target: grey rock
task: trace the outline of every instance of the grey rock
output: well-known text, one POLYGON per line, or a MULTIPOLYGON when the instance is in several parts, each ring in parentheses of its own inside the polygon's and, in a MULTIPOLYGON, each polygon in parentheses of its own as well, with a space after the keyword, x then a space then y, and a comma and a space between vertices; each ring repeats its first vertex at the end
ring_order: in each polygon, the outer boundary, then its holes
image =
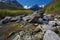
POLYGON ((60 21, 59 20, 55 20, 53 21, 49 21, 49 25, 54 26, 52 25, 59 26, 60 26, 60 21))
POLYGON ((11 20, 12 22, 16 21, 15 22, 18 20, 20 20, 20 16, 15 16, 17 17, 12 17, 11 20))
POLYGON ((23 17, 24 22, 25 21, 29 21, 31 19, 30 15, 23 17))
POLYGON ((34 12, 32 15, 30 15, 23 17, 23 20, 29 22, 34 22, 38 20, 40 16, 39 13, 34 12))
POLYGON ((24 40, 32 40, 32 37, 28 35, 25 35, 24 38, 24 40))
POLYGON ((20 32, 19 33, 20 37, 21 36, 25 34, 25 33, 26 32, 22 31, 20 32))
POLYGON ((52 15, 50 14, 48 14, 47 17, 49 20, 52 20, 52 15))
POLYGON ((40 18, 36 21, 39 21, 37 22, 42 24, 43 23, 43 19, 41 18, 40 18))
POLYGON ((43 24, 48 24, 49 21, 49 19, 50 21, 49 16, 45 15, 42 19, 43 19, 42 23, 43 21, 43 24))
POLYGON ((60 27, 60 21, 58 20, 56 22, 60 27))
POLYGON ((43 37, 44 32, 39 32, 34 35, 32 35, 32 40, 36 40, 43 37))
POLYGON ((9 40, 22 40, 20 35, 18 34, 20 33, 16 33, 14 34, 7 39, 9 40))
POLYGON ((60 28, 60 26, 57 26, 57 28, 60 28))
POLYGON ((16 21, 18 21, 16 20, 18 19, 13 17, 11 20, 11 22, 16 21))
POLYGON ((49 25, 53 26, 54 24, 55 26, 56 21, 49 21, 49 25))
POLYGON ((50 30, 47 30, 45 34, 44 33, 44 37, 43 40, 60 40, 60 37, 54 32, 50 30))
POLYGON ((48 19, 48 16, 46 15, 42 18, 44 19, 48 19))
POLYGON ((10 22, 11 18, 12 17, 6 16, 5 18, 0 21, 0 24, 4 24, 10 22))
POLYGON ((37 38, 42 38, 44 33, 45 32, 40 32, 35 35, 33 36, 37 38))
POLYGON ((53 26, 49 25, 43 24, 45 25, 38 25, 38 29, 39 27, 43 32, 49 30, 55 30, 57 28, 55 27, 51 27, 53 26))
POLYGON ((21 40, 20 37, 20 35, 16 35, 16 37, 12 40, 21 40))

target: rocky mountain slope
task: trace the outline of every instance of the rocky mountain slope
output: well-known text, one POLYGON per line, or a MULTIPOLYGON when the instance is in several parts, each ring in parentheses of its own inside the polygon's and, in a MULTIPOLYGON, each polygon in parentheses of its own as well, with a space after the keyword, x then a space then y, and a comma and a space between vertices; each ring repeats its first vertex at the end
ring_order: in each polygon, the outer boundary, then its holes
POLYGON ((52 0, 52 3, 46 7, 46 11, 44 12, 48 13, 55 14, 60 14, 60 0, 52 0))
POLYGON ((15 0, 0 0, 0 9, 23 9, 23 6, 20 4, 15 0))

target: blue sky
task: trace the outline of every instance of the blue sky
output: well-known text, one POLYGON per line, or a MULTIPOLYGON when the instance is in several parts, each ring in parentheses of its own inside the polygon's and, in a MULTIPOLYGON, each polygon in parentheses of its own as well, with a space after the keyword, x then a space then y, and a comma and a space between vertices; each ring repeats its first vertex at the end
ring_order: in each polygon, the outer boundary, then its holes
POLYGON ((51 0, 17 0, 18 2, 24 6, 27 6, 25 5, 30 6, 31 6, 35 4, 42 5, 43 5, 47 4, 51 2, 51 0))

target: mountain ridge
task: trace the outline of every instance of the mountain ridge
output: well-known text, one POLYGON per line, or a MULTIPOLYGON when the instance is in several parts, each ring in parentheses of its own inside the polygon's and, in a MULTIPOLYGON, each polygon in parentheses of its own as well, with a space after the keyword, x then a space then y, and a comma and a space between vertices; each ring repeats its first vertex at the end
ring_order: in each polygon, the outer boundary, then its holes
POLYGON ((9 8, 14 9, 23 9, 23 6, 15 0, 11 1, 13 0, 4 0, 2 1, 0 0, 0 8, 4 9, 8 8, 6 9, 11 9, 9 8))

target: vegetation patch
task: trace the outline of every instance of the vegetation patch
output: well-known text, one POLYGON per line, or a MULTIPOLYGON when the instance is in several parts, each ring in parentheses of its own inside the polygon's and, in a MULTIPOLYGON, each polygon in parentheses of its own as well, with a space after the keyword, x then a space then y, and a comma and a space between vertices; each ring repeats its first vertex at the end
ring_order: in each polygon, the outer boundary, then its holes
POLYGON ((16 16, 24 14, 32 14, 34 12, 31 10, 4 10, 0 9, 0 18, 4 18, 6 16, 16 16))
POLYGON ((60 36, 60 28, 56 28, 55 32, 60 36))
POLYGON ((49 5, 47 5, 45 12, 45 13, 52 14, 60 14, 60 0, 52 0, 53 2, 49 5))

